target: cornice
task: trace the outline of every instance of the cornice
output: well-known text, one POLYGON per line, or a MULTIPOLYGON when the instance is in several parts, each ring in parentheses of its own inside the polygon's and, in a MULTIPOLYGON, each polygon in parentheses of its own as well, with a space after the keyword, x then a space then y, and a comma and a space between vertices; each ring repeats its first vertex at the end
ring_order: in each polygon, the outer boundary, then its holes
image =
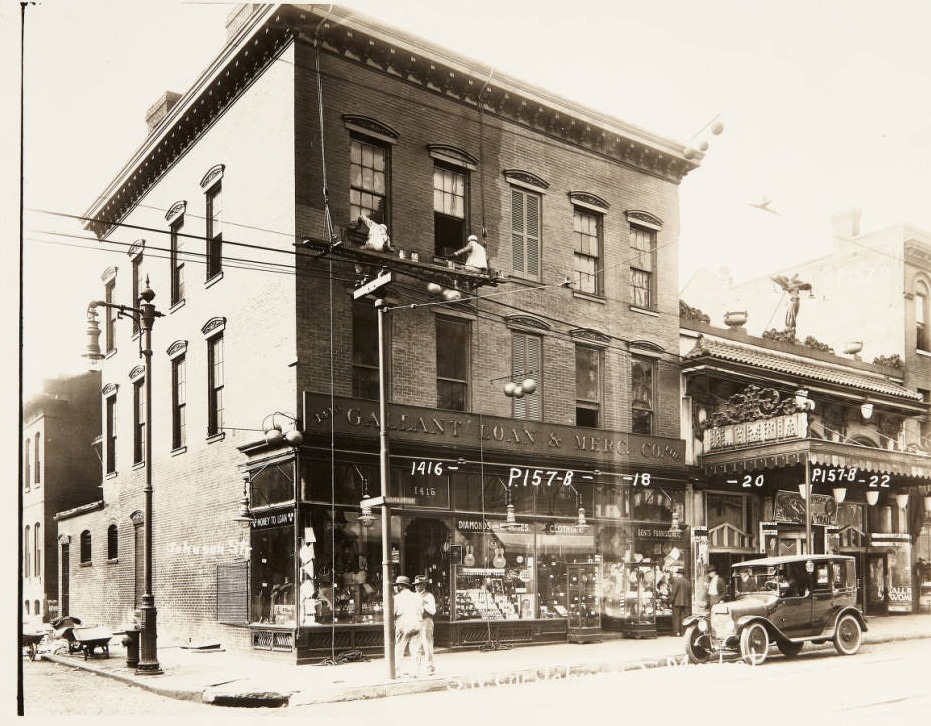
POLYGON ((146 139, 85 214, 85 227, 102 239, 283 50, 297 38, 304 43, 319 42, 322 50, 394 77, 485 112, 675 184, 700 164, 701 156, 686 160, 683 145, 584 107, 420 39, 338 6, 310 5, 255 5, 256 10, 146 139))

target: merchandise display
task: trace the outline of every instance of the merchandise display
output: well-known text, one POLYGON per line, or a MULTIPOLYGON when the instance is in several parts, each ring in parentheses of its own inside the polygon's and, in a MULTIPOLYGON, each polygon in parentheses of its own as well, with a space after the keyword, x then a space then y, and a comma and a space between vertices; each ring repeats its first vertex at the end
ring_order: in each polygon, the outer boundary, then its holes
POLYGON ((601 585, 601 562, 567 564, 568 622, 567 623, 569 640, 575 642, 589 642, 600 639, 601 623, 601 605, 600 601, 601 585))

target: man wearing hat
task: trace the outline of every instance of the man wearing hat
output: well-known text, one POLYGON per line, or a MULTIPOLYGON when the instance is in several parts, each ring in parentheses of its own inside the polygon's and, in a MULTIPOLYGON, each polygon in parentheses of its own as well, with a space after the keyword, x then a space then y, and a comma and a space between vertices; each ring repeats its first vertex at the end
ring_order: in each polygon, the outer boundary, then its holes
POLYGON ((465 262, 465 266, 479 270, 487 270, 488 266, 487 253, 484 242, 476 234, 471 234, 467 239, 467 245, 453 253, 454 257, 468 252, 468 256, 465 262))
POLYGON ((726 585, 724 581, 717 572, 716 566, 712 564, 708 568, 708 589, 707 589, 709 609, 722 600, 726 592, 726 585))
POLYGON ((416 575, 413 582, 416 595, 421 598, 423 609, 420 637, 420 647, 417 651, 416 666, 418 674, 420 670, 421 651, 426 662, 427 675, 431 675, 435 673, 434 660, 434 622, 433 618, 436 612, 436 604, 435 597, 427 590, 428 578, 424 575, 416 575))
POLYGON ((411 581, 409 577, 401 575, 394 580, 395 656, 396 672, 403 677, 415 674, 420 644, 420 638, 423 616, 423 599, 411 590, 411 581), (409 650, 412 669, 406 672, 400 667, 406 650, 409 650))
POLYGON ((690 602, 689 588, 689 584, 683 575, 681 567, 675 566, 673 570, 670 588, 669 600, 672 610, 672 628, 676 636, 682 635, 682 621, 688 610, 690 602))

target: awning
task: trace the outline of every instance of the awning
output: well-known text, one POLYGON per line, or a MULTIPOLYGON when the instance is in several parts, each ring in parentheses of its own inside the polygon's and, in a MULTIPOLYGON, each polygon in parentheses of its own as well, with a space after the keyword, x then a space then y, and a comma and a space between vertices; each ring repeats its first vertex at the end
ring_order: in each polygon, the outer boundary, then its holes
POLYGON ((701 469, 705 475, 717 475, 768 470, 801 465, 809 462, 814 465, 854 468, 874 473, 919 480, 921 484, 931 480, 931 455, 891 450, 816 439, 801 439, 787 442, 765 442, 706 454, 701 457, 701 469))

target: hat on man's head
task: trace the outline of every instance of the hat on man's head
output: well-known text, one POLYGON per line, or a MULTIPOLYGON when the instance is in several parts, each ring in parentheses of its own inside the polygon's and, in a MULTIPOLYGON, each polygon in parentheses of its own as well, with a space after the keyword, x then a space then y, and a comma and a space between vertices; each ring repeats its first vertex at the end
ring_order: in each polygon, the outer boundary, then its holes
POLYGON ((401 575, 396 577, 394 584, 406 587, 411 587, 411 582, 410 578, 406 576, 401 575))
POLYGON ((413 582, 414 586, 421 584, 429 584, 429 579, 424 575, 416 575, 413 582))
POLYGON ((478 241, 478 237, 474 234, 470 234, 467 239, 467 241, 478 241))
POLYGON ((713 572, 717 573, 717 569, 715 565, 711 564, 710 564, 707 569, 709 573, 713 572))

